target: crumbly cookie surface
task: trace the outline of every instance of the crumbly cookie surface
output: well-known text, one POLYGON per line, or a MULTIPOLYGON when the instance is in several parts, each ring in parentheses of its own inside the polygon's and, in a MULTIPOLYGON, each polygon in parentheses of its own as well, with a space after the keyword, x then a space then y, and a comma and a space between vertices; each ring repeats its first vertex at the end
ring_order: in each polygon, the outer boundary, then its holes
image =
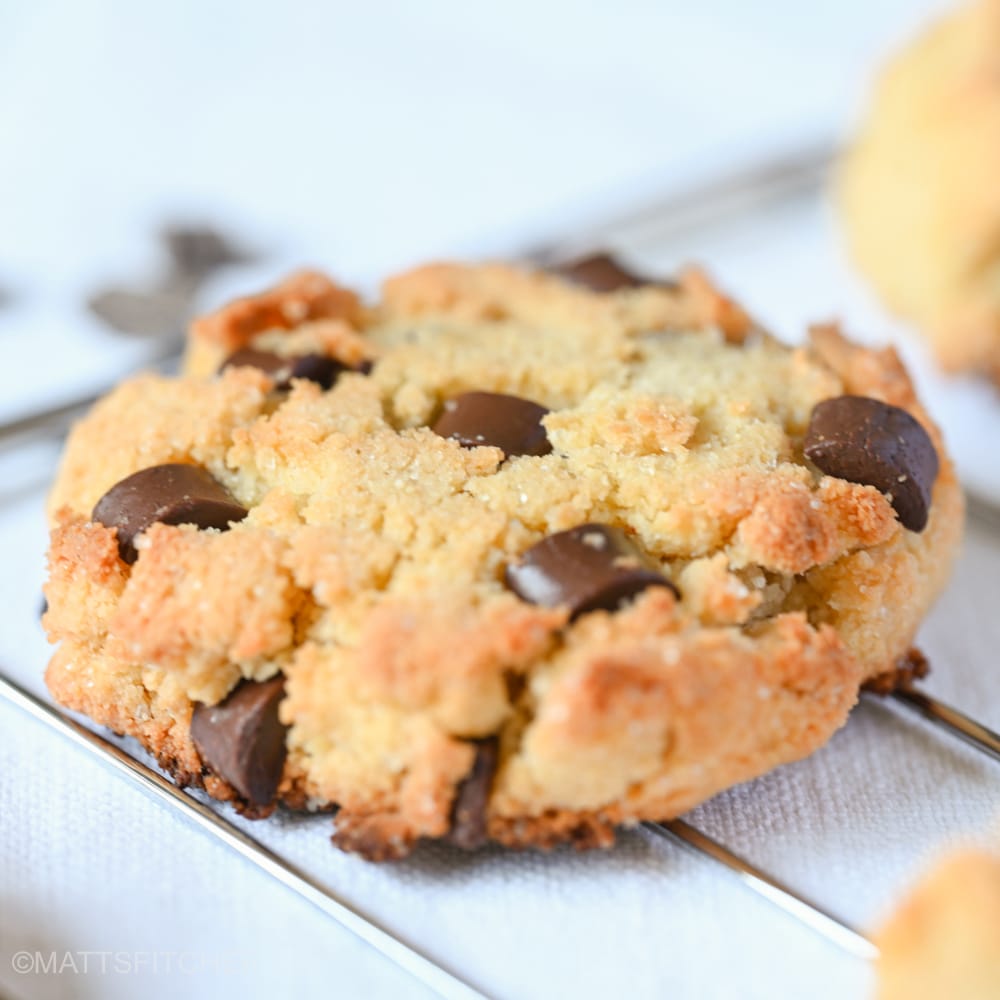
POLYGON ((968 1000, 1000 1000, 1000 857, 993 851, 966 849, 944 858, 917 884, 875 937, 879 948, 877 997, 881 1000, 939 1000, 956 996, 968 1000))
POLYGON ((945 368, 979 370, 1000 383, 1000 196, 995 180, 1000 163, 1000 0, 972 0, 944 17, 891 61, 878 81, 864 125, 840 172, 839 193, 847 235, 856 260, 888 305, 924 331, 945 368))
MULTIPOLYGON (((46 678, 59 701, 141 741, 180 777, 262 815, 274 802, 250 802, 192 732, 192 716, 283 674, 279 712, 287 753, 275 799, 296 807, 338 807, 336 843, 374 858, 401 856, 420 838, 493 839, 512 846, 610 843, 616 825, 675 816, 722 789, 813 751, 844 722, 861 682, 893 670, 947 574, 961 528, 961 495, 940 440, 894 355, 855 348, 831 328, 817 329, 808 348, 790 349, 769 338, 697 271, 677 283, 595 292, 553 275, 506 267, 441 264, 393 277, 373 306, 311 272, 195 323, 183 377, 138 376, 117 389, 74 429, 50 503, 53 526, 45 625, 58 647, 46 678), (906 411, 924 428, 940 459, 924 531, 903 528, 889 496, 875 487, 823 474, 802 453, 816 405, 846 394, 868 396, 906 411), (592 523, 620 529, 644 564, 671 584, 643 589, 621 604, 575 614, 566 603, 532 603, 511 588, 508 569, 543 539, 592 523), (133 563, 122 561, 116 528, 91 519, 97 501, 132 474, 169 463, 196 464, 225 488, 247 515, 224 531, 162 521, 135 536, 133 563), (473 391, 520 397, 542 405, 550 452, 510 456, 490 444, 468 448, 431 430, 449 399, 473 391), (295 377, 280 392, 271 374, 225 360, 247 347, 291 358, 319 354, 343 366, 330 389, 295 377), (480 832, 457 831, 458 818, 479 810, 480 832)), ((248 705, 224 724, 244 734, 269 708, 248 705)))

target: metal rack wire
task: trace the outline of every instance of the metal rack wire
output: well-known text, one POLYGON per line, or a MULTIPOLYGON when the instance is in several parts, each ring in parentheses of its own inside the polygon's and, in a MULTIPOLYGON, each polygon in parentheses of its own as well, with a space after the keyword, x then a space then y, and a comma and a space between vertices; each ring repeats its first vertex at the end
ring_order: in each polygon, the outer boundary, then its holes
MULTIPOLYGON (((451 998, 482 997, 481 992, 362 914, 290 862, 267 848, 211 807, 174 785, 168 778, 115 743, 19 685, 0 667, 0 696, 103 761, 148 794, 164 802, 347 928, 440 995, 451 998)), ((833 151, 825 145, 761 165, 603 223, 518 255, 536 264, 550 264, 623 235, 659 233, 670 226, 672 234, 720 222, 752 205, 815 190, 825 177, 833 151)), ((651 838, 671 842, 727 870, 748 888, 855 957, 874 959, 878 948, 860 929, 737 854, 681 818, 662 823, 645 822, 641 825, 651 838)), ((1000 734, 916 687, 903 687, 888 696, 947 733, 1000 763, 1000 734)), ((57 439, 102 393, 87 393, 0 426, 0 454, 41 439, 57 439)), ((180 342, 164 343, 149 365, 168 368, 179 359, 180 342)), ((973 503, 971 514, 994 527, 1000 517, 994 509, 973 503)))

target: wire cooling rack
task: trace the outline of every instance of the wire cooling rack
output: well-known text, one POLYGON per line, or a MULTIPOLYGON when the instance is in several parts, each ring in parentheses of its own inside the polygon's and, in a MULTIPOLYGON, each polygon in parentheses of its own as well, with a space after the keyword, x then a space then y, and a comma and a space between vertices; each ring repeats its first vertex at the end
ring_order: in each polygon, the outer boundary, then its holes
MULTIPOLYGON (((137 786, 185 815, 188 819, 317 907, 440 995, 459 998, 484 995, 441 964, 432 960, 343 900, 303 870, 253 838, 221 814, 178 787, 128 749, 25 689, 0 667, 0 696, 96 757, 137 786)), ((518 255, 536 264, 551 264, 604 245, 625 247, 682 240, 686 235, 772 205, 780 205, 803 194, 814 194, 830 166, 831 150, 825 146, 767 163, 616 218, 599 221, 585 229, 518 255)), ((687 821, 678 819, 669 822, 641 824, 651 837, 675 843, 706 862, 723 867, 743 884, 828 940, 859 958, 873 959, 878 949, 863 931, 816 900, 755 865, 687 821)), ((887 697, 1000 763, 1000 736, 989 727, 912 685, 893 692, 887 697)), ((86 410, 96 396, 88 394, 0 425, 0 453, 60 439, 70 422, 86 410)), ((972 517, 997 532, 1000 516, 994 507, 978 502, 971 506, 972 517)), ((177 361, 180 342, 164 343, 153 363, 167 368, 177 361)))

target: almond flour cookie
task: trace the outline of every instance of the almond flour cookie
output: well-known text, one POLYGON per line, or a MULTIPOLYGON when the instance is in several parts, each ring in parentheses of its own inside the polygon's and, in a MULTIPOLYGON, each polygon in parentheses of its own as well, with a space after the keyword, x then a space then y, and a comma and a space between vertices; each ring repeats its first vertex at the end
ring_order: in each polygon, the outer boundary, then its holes
POLYGON ((948 14, 899 54, 886 68, 877 84, 864 125, 840 172, 839 195, 849 243, 856 260, 889 307, 926 333, 938 358, 946 368, 979 370, 1000 382, 1000 190, 995 180, 1000 164, 1000 0, 975 0, 948 14))
POLYGON ((57 646, 46 679, 58 701, 142 742, 175 777, 260 816, 276 806, 336 810, 334 842, 371 858, 402 857, 420 838, 446 838, 461 846, 609 845, 617 825, 675 816, 722 789, 814 751, 845 721, 862 681, 892 676, 946 576, 962 525, 961 494, 940 440, 894 354, 856 348, 829 327, 814 331, 810 347, 790 350, 767 335, 695 270, 673 283, 642 282, 604 257, 552 274, 501 266, 430 265, 390 279, 372 306, 318 274, 305 273, 194 323, 183 376, 142 375, 124 382, 73 430, 53 493, 47 631, 57 646))
POLYGON ((983 850, 965 849, 942 860, 919 882, 875 937, 879 948, 877 997, 882 1000, 1000 1000, 1000 855, 983 850))

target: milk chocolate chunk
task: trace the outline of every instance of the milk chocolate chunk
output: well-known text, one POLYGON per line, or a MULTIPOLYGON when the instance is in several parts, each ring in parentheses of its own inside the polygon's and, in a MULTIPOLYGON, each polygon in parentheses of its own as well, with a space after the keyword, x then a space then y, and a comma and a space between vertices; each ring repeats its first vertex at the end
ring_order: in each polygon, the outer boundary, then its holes
POLYGON ((487 842, 487 808, 489 796, 499 757, 498 740, 494 737, 475 741, 476 754, 472 769, 458 785, 451 815, 451 828, 445 839, 456 846, 468 850, 477 849, 487 842))
POLYGON ((445 402, 443 412, 431 428, 438 435, 458 441, 464 448, 488 445, 500 448, 507 457, 524 455, 543 456, 552 450, 541 420, 549 412, 545 407, 523 398, 502 394, 476 391, 462 394, 445 402))
POLYGON ((197 705, 193 712, 190 730, 192 739, 203 763, 232 786, 251 804, 264 807, 273 801, 281 778, 287 751, 285 738, 288 727, 279 722, 278 707, 284 695, 284 677, 280 675, 262 682, 244 680, 222 703, 213 706, 197 705))
POLYGON ((888 496, 902 525, 912 531, 921 532, 927 524, 932 489, 939 470, 938 456, 928 433, 916 419, 903 409, 868 397, 846 395, 821 402, 814 408, 804 443, 804 454, 825 474, 860 484, 872 485, 888 496))
POLYGON ((662 287, 674 287, 675 283, 668 280, 657 280, 641 276, 629 270, 610 254, 601 252, 583 257, 552 269, 555 273, 568 280, 596 292, 605 293, 631 288, 638 288, 650 285, 658 285, 662 287))
POLYGON ((202 529, 213 528, 225 531, 232 523, 244 519, 248 512, 202 467, 185 464, 164 464, 142 470, 117 483, 96 503, 91 519, 111 528, 116 528, 120 555, 126 563, 134 563, 138 555, 134 542, 136 537, 157 522, 173 525, 193 524, 202 529))
POLYGON ((293 379, 305 379, 315 382, 324 389, 330 389, 340 373, 350 369, 335 359, 314 353, 288 357, 283 357, 271 352, 248 347, 237 350, 226 359, 220 367, 220 372, 230 367, 246 366, 256 368, 268 374, 274 381, 276 390, 289 390, 293 379))
POLYGON ((568 606, 572 618, 597 609, 612 610, 650 586, 665 586, 678 593, 673 584, 653 568, 618 527, 592 523, 547 536, 524 553, 519 562, 508 564, 505 575, 506 584, 524 600, 534 604, 551 607, 568 606))

